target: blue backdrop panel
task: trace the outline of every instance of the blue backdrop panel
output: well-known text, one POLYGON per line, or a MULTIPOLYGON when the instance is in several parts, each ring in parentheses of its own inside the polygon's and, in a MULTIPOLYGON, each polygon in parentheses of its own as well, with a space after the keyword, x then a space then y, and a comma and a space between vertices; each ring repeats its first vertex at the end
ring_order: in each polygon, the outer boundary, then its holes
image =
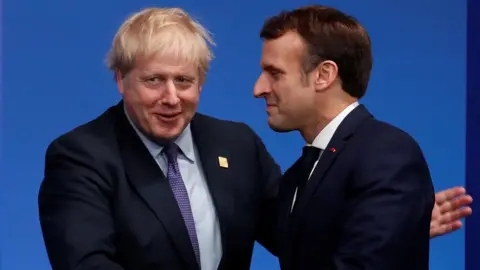
POLYGON ((480 244, 480 214, 478 201, 480 197, 480 139, 480 81, 478 76, 480 72, 480 1, 474 0, 468 0, 468 40, 467 48, 468 52, 467 75, 467 147, 466 151, 467 155, 467 170, 466 174, 467 188, 474 198, 473 209, 473 215, 467 219, 466 232, 466 270, 475 270, 480 269, 480 258, 479 254, 480 244))
MULTIPOLYGON (((252 87, 258 75, 261 43, 258 37, 259 30, 265 18, 283 9, 314 3, 314 1, 263 0, 224 1, 220 0, 136 0, 70 1, 6 0, 4 4, 3 79, 3 112, 4 120, 1 178, 2 221, 0 237, 3 269, 50 269, 45 251, 38 221, 37 194, 43 171, 45 149, 52 139, 78 125, 93 118, 118 101, 119 96, 103 61, 115 32, 127 15, 144 7, 162 5, 183 7, 202 22, 214 35, 217 45, 214 50, 216 57, 202 94, 200 111, 219 117, 247 122, 258 132, 280 165, 285 169, 299 156, 302 142, 298 134, 276 134, 267 127, 264 102, 252 99, 252 87)), ((466 0, 415 0, 393 1, 367 0, 363 1, 347 0, 342 1, 326 0, 322 4, 335 6, 358 17, 370 32, 373 42, 375 63, 370 87, 364 102, 375 115, 404 129, 418 140, 429 162, 436 188, 441 189, 465 183, 466 19, 466 0)), ((431 270, 464 269, 464 230, 432 241, 431 270)), ((265 270, 278 268, 277 260, 260 247, 256 247, 252 269, 265 270)))

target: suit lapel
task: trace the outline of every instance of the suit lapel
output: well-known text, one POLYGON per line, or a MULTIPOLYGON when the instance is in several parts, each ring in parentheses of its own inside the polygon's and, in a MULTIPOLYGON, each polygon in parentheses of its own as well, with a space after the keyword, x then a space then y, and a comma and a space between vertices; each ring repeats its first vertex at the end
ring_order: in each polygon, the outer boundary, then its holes
POLYGON ((123 102, 116 107, 117 119, 117 135, 119 139, 119 146, 127 175, 131 184, 165 228, 170 235, 172 241, 183 257, 189 269, 199 269, 191 243, 179 208, 169 184, 163 173, 128 121, 123 111, 123 102))
POLYGON ((233 224, 235 223, 234 210, 234 196, 231 182, 234 178, 235 164, 230 161, 227 168, 220 166, 219 157, 224 158, 228 161, 234 160, 230 153, 225 145, 220 145, 219 141, 215 139, 222 135, 218 133, 218 128, 209 121, 208 117, 198 113, 192 120, 191 126, 194 143, 198 151, 208 187, 211 195, 219 222, 221 233, 222 244, 223 252, 222 261, 228 260, 229 245, 235 244, 229 241, 229 235, 232 235, 233 224))
POLYGON ((298 205, 293 217, 294 224, 300 221, 300 218, 304 211, 304 210, 315 191, 322 182, 335 161, 341 153, 348 140, 353 134, 355 130, 364 120, 372 117, 371 115, 363 105, 359 105, 345 118, 337 129, 326 148, 323 152, 315 169, 308 182, 301 198, 297 201, 298 205))

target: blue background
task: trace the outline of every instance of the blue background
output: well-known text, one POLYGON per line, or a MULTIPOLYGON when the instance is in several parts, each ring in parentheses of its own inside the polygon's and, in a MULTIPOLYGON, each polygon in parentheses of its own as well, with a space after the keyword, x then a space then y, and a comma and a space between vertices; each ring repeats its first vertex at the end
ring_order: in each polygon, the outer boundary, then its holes
POLYGON ((467 53, 468 57, 467 64, 467 144, 467 173, 467 188, 472 195, 476 200, 472 205, 475 214, 470 217, 467 221, 466 228, 466 268, 469 270, 480 269, 480 258, 478 250, 480 247, 480 215, 478 214, 479 208, 478 198, 480 198, 480 139, 480 80, 477 79, 480 72, 480 1, 476 0, 468 0, 468 36, 467 53))
MULTIPOLYGON (((80 124, 92 119, 117 102, 119 97, 112 79, 104 64, 105 57, 117 28, 129 14, 147 6, 178 6, 186 9, 213 33, 217 44, 214 50, 216 56, 201 97, 200 111, 222 118, 247 122, 258 132, 279 164, 286 169, 300 153, 302 141, 298 134, 276 134, 267 127, 263 101, 253 100, 252 88, 258 74, 261 44, 258 34, 264 19, 286 8, 295 8, 315 1, 267 0, 263 1, 177 0, 160 1, 137 0, 68 1, 8 0, 3 2, 2 107, 1 189, 1 236, 1 266, 3 270, 18 269, 50 269, 44 247, 38 220, 37 193, 43 175, 44 155, 47 146, 54 138, 80 124)), ((395 124, 413 135, 421 145, 429 162, 437 191, 456 185, 465 185, 466 170, 469 178, 469 192, 480 195, 480 186, 471 179, 479 179, 479 169, 472 166, 465 168, 467 148, 470 160, 480 149, 478 141, 474 147, 467 146, 466 134, 467 62, 467 0, 339 1, 327 0, 320 3, 334 6, 357 17, 366 27, 372 37, 375 61, 369 90, 363 102, 377 117, 395 124)), ((465 269, 465 233, 463 229, 458 232, 432 240, 431 270, 465 269)), ((259 246, 255 251, 252 269, 279 269, 276 260, 259 246)), ((475 103, 468 112, 479 122, 480 108, 478 91, 468 100, 475 103)), ((478 238, 469 238, 468 246, 479 245, 478 230, 468 223, 468 232, 478 238)), ((469 139, 480 136, 479 127, 472 124, 468 130, 469 139)), ((480 269, 477 257, 469 256, 469 270, 480 269)), ((472 80, 467 86, 479 89, 479 84, 472 80)), ((479 218, 474 215, 469 222, 479 224, 479 218)), ((479 70, 479 66, 471 64, 470 68, 479 70)))

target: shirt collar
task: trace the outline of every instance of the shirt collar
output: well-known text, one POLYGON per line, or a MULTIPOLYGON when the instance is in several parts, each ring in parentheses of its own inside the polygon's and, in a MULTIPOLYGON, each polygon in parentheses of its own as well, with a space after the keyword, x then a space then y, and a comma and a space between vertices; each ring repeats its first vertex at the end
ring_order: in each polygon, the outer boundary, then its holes
POLYGON ((340 125, 341 123, 348 115, 351 111, 352 112, 359 104, 357 100, 356 102, 352 103, 339 114, 331 121, 325 127, 316 137, 312 143, 311 145, 307 143, 307 146, 312 146, 320 149, 325 150, 327 147, 335 132, 340 125))
MULTIPOLYGON (((194 148, 193 144, 193 140, 190 126, 190 122, 174 142, 178 145, 183 155, 191 162, 195 162, 194 148)), ((124 112, 129 122, 148 150, 153 157, 156 158, 161 154, 164 146, 150 139, 144 135, 133 121, 129 115, 124 106, 124 112)))

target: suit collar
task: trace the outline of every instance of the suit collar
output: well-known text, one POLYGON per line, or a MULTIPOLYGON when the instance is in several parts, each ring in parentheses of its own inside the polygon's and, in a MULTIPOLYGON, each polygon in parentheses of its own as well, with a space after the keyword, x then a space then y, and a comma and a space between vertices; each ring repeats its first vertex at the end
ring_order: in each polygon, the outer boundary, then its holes
POLYGON ((353 134, 356 129, 363 121, 374 117, 372 115, 364 105, 360 104, 354 109, 352 111, 342 122, 334 134, 334 139, 339 140, 346 140, 353 134))
POLYGON ((315 138, 311 145, 307 143, 307 146, 313 146, 322 150, 326 149, 328 144, 334 135, 336 130, 340 126, 343 121, 359 104, 357 101, 348 106, 323 128, 321 132, 315 138))

